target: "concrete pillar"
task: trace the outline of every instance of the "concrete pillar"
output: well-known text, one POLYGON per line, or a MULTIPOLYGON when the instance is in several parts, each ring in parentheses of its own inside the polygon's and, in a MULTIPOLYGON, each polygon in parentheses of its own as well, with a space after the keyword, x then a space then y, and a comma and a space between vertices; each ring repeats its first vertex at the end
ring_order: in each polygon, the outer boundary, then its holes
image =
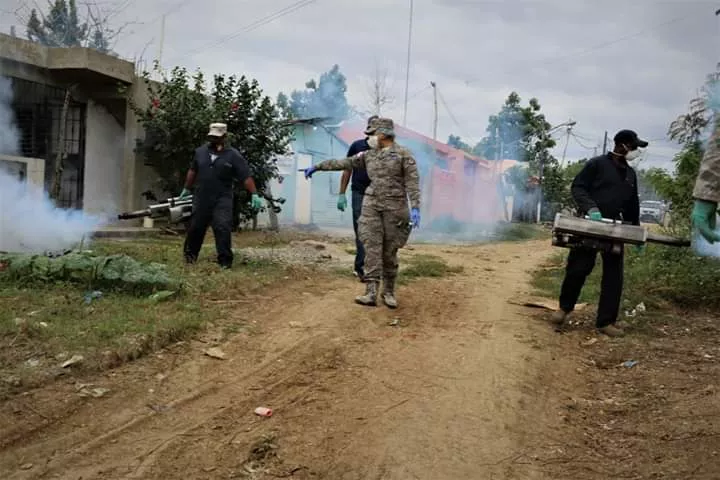
MULTIPOLYGON (((137 162, 136 145, 141 133, 141 126, 128 102, 126 106, 125 136, 123 162, 123 176, 122 180, 123 206, 125 211, 130 211, 134 210, 139 201, 136 183, 137 169, 137 162)), ((145 96, 142 90, 142 81, 136 81, 128 90, 128 95, 137 102, 141 102, 145 96)))

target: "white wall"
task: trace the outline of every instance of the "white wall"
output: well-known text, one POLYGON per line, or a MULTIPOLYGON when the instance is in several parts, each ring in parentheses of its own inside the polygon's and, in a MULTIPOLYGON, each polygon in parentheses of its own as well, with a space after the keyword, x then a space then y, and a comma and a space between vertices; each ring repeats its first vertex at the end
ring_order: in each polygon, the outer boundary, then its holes
MULTIPOLYGON (((295 176, 296 185, 295 192, 295 223, 302 225, 308 225, 312 223, 312 207, 311 182, 305 179, 303 174, 298 172, 295 176)), ((296 154, 296 170, 306 169, 312 166, 312 156, 307 154, 296 154)), ((289 202, 294 199, 288 199, 289 202)))
POLYGON ((44 192, 45 160, 41 159, 26 157, 20 157, 4 155, 0 155, 0 169, 12 175, 19 175, 20 171, 24 171, 25 181, 35 186, 39 196, 44 192))
POLYGON ((89 99, 87 106, 84 188, 83 202, 85 211, 113 215, 123 208, 123 194, 122 189, 124 172, 125 142, 125 130, 111 114, 102 106, 89 99))

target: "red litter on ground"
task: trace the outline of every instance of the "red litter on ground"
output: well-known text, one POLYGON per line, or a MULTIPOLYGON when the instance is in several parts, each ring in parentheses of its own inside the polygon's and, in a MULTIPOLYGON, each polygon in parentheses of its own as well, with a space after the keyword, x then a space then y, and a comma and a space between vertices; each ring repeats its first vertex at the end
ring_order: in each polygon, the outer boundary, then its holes
POLYGON ((264 407, 259 407, 255 409, 254 413, 259 416, 267 417, 271 417, 273 412, 272 413, 272 409, 264 407))

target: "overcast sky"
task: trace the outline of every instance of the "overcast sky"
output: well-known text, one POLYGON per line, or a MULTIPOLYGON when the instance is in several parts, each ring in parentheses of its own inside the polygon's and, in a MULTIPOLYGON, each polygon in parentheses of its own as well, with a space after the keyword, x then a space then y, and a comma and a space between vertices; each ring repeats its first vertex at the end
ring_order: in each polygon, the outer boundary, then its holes
MULTIPOLYGON (((620 128, 632 128, 651 142, 644 165, 668 167, 676 147, 664 140, 668 125, 681 112, 720 59, 720 24, 714 14, 720 3, 707 1, 615 0, 414 0, 414 13, 407 127, 432 136, 433 108, 430 81, 436 81, 441 98, 438 137, 442 142, 453 132, 472 144, 484 136, 488 116, 497 112, 508 94, 515 89, 524 100, 537 96, 550 122, 555 125, 573 118, 577 123, 566 154, 569 162, 592 154, 607 129, 611 135, 620 128)), ((180 65, 210 73, 245 74, 257 79, 270 96, 301 87, 337 62, 348 79, 350 103, 365 109, 369 103, 368 87, 378 67, 387 71, 394 101, 383 113, 402 124, 410 0, 142 0, 96 0, 107 11, 113 11, 112 21, 119 26, 133 21, 115 49, 126 58, 143 57, 151 63, 159 51, 162 14, 167 14, 162 60, 165 67, 180 65)), ((0 0, 3 31, 8 32, 11 19, 7 12, 33 1, 0 0)), ((561 158, 566 137, 560 129, 556 157, 561 158)))

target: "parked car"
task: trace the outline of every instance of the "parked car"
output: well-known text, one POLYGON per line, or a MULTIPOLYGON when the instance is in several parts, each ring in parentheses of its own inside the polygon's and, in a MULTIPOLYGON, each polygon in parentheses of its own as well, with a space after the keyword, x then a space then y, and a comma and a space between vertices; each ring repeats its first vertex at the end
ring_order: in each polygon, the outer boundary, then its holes
POLYGON ((659 224, 663 224, 666 210, 666 207, 664 203, 660 201, 648 201, 650 200, 640 202, 640 222, 651 222, 659 224))

